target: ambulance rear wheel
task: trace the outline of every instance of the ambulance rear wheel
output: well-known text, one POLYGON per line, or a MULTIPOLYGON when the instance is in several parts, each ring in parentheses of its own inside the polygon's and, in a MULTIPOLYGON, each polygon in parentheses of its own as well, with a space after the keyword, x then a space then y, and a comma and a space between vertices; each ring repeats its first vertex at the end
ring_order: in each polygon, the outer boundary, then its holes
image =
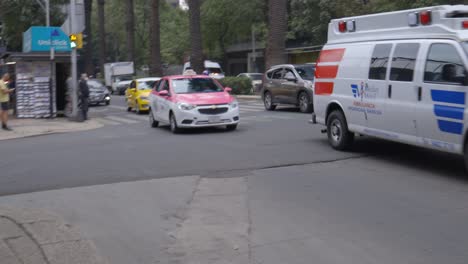
POLYGON ((343 112, 339 110, 334 110, 329 116, 327 122, 327 132, 329 144, 336 150, 346 150, 350 148, 354 140, 354 134, 348 130, 348 126, 343 112))

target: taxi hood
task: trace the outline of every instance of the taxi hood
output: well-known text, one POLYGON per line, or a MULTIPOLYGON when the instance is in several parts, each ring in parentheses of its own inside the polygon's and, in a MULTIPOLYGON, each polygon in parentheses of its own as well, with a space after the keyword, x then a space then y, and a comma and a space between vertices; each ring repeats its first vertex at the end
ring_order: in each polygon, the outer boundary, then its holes
POLYGON ((176 98, 177 102, 182 102, 191 104, 195 105, 199 105, 222 104, 226 104, 231 103, 234 99, 229 93, 225 92, 215 92, 211 93, 203 93, 181 94, 177 94, 176 98))

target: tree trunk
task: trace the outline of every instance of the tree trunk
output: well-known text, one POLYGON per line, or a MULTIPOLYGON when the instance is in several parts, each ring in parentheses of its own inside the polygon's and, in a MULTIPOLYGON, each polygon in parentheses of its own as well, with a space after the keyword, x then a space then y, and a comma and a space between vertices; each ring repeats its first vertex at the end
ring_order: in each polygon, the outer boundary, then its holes
POLYGON ((160 18, 159 14, 160 8, 160 0, 152 0, 151 13, 150 39, 151 43, 150 42, 151 51, 150 74, 152 76, 157 76, 159 77, 163 75, 162 68, 160 45, 160 18))
POLYGON ((288 0, 268 0, 268 37, 266 53, 266 69, 267 69, 274 65, 282 64, 287 63, 287 57, 285 51, 285 41, 287 30, 288 23, 287 18, 287 8, 288 0))
POLYGON ((133 0, 126 0, 126 16, 127 22, 126 20, 127 40, 127 60, 129 61, 133 61, 134 63, 135 57, 135 29, 134 22, 135 24, 134 17, 134 4, 133 0))
POLYGON ((202 38, 201 29, 200 22, 201 24, 200 17, 200 10, 201 0, 188 0, 189 8, 190 37, 191 47, 191 54, 190 58, 191 66, 197 73, 201 74, 204 70, 203 50, 202 43, 202 38))
MULTIPOLYGON (((91 22, 92 0, 85 0, 84 2, 85 20, 85 28, 84 32, 83 32, 86 37, 86 44, 84 48, 84 58, 85 72, 90 75, 94 75, 93 54, 93 42, 91 26, 91 22)), ((74 33, 80 33, 78 32, 71 32, 74 33)))
POLYGON ((103 78, 104 74, 104 65, 106 61, 106 54, 107 56, 106 47, 106 41, 105 20, 105 15, 104 8, 105 0, 98 0, 98 13, 99 35, 99 53, 100 71, 103 78))

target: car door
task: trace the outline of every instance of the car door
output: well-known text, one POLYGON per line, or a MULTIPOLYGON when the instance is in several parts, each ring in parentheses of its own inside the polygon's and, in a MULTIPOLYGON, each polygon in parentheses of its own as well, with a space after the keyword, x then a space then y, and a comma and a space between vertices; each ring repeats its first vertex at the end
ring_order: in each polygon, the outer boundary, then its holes
POLYGON ((418 89, 417 85, 414 81, 415 69, 421 63, 421 59, 418 60, 418 54, 420 50, 420 43, 402 42, 394 46, 392 55, 388 89, 389 97, 385 100, 384 111, 385 118, 383 126, 387 136, 405 141, 412 141, 411 137, 416 136, 416 109, 415 105, 418 100, 418 89))
POLYGON ((374 129, 385 129, 387 111, 381 111, 384 110, 386 102, 391 96, 389 82, 389 74, 390 54, 393 47, 393 43, 383 43, 381 44, 376 44, 373 49, 370 61, 369 72, 367 82, 363 84, 354 83, 351 87, 354 98, 368 103, 366 109, 365 117, 367 126, 374 129))
POLYGON ((299 84, 298 83, 298 77, 291 68, 284 68, 284 73, 281 84, 281 91, 284 96, 284 103, 293 104, 297 104, 298 95, 300 88, 299 84))
POLYGON ((465 113, 468 87, 464 85, 466 76, 467 62, 463 51, 456 41, 448 41, 438 40, 436 41, 426 41, 426 46, 424 72, 419 85, 421 88, 421 94, 420 99, 417 103, 417 129, 419 137, 421 137, 422 143, 431 147, 457 152, 463 150, 462 136, 465 130, 464 124, 467 117, 465 113))
POLYGON ((169 86, 168 81, 169 80, 165 79, 163 81, 162 79, 158 88, 158 93, 155 97, 154 103, 156 104, 151 107, 154 107, 155 111, 154 113, 157 119, 164 122, 168 122, 169 120, 169 111, 168 106, 169 107, 167 100, 168 100, 169 96, 163 96, 159 94, 159 93, 163 91, 168 91, 169 93, 169 86))
POLYGON ((277 68, 267 73, 267 80, 265 84, 265 88, 271 93, 273 102, 275 103, 279 103, 282 101, 282 97, 284 97, 284 96, 281 90, 281 84, 283 72, 283 68, 277 68))
POLYGON ((135 106, 134 101, 135 103, 136 93, 136 81, 132 81, 129 86, 126 90, 126 97, 128 106, 134 108, 135 106))

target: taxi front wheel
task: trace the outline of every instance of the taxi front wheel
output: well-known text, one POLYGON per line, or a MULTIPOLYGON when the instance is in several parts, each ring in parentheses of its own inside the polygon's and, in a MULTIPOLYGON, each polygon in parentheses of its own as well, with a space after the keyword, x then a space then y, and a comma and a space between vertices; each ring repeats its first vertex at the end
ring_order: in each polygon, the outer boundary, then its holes
POLYGON ((336 110, 329 115, 327 122, 327 132, 329 144, 336 150, 346 150, 350 148, 353 142, 354 138, 354 134, 348 130, 346 119, 342 111, 336 110))

